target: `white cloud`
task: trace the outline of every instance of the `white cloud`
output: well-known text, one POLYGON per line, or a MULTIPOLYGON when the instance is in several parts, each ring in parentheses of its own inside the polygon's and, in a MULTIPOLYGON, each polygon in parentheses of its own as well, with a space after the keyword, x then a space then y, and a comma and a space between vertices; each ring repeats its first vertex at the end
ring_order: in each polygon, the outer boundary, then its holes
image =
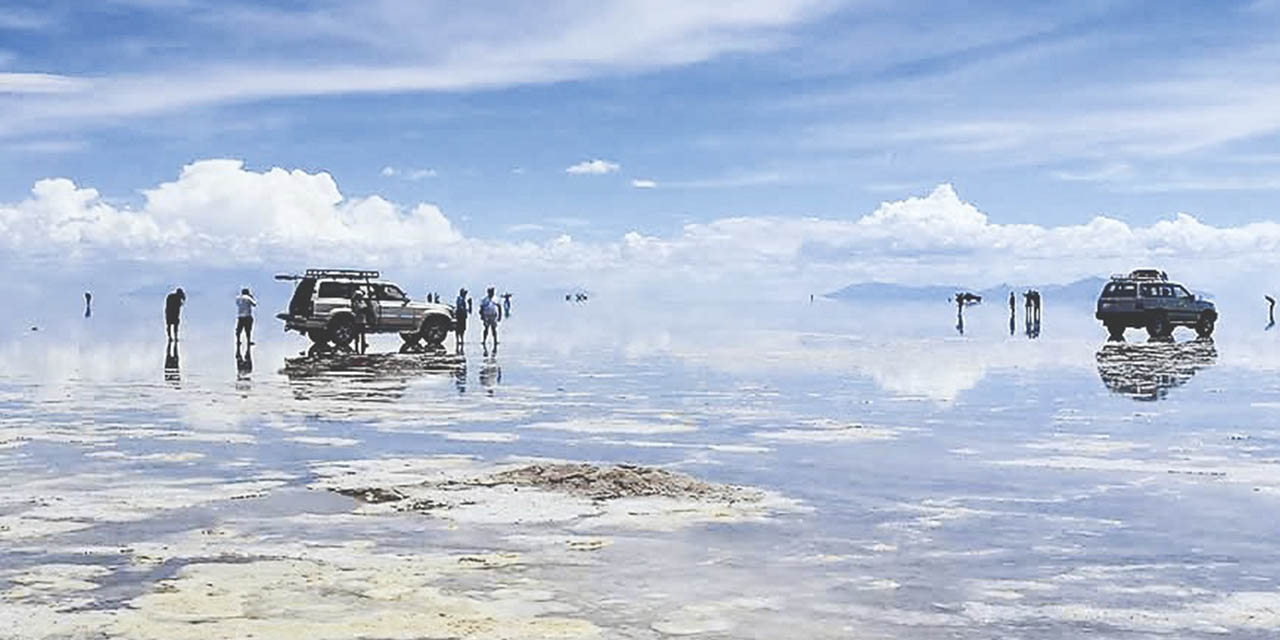
POLYGON ((1059 180, 1071 182, 1105 182, 1119 180, 1132 177, 1134 168, 1127 163, 1109 163, 1096 168, 1077 171, 1071 171, 1061 170, 1052 172, 1052 176, 1059 180))
POLYGON ((113 206, 94 189, 80 187, 64 177, 36 182, 30 198, 13 205, 0 205, 0 229, 9 248, 36 257, 61 255, 91 259, 113 254, 122 259, 161 261, 193 261, 207 264, 256 262, 269 255, 350 255, 379 250, 395 253, 413 253, 458 242, 462 237, 438 208, 427 203, 404 209, 379 197, 344 199, 330 175, 272 169, 261 173, 247 170, 237 160, 203 160, 184 167, 178 179, 143 191, 145 203, 138 209, 113 206))
POLYGON ((86 89, 90 86, 86 81, 63 75, 40 73, 28 73, 0 72, 0 94, 48 94, 77 92, 86 89))
POLYGON ((631 187, 642 189, 651 189, 655 188, 659 185, 656 181, 647 179, 635 179, 631 180, 631 187))
POLYGON ((600 159, 593 159, 580 162, 564 169, 566 173, 578 175, 600 175, 617 172, 621 167, 618 163, 600 159))
MULTIPOLYGON (((71 123, 94 123, 119 117, 161 113, 215 104, 242 103, 275 98, 360 93, 476 90, 562 82, 622 73, 636 73, 706 61, 730 53, 780 48, 786 30, 831 10, 830 0, 740 0, 732 3, 686 2, 679 0, 605 0, 587 3, 547 4, 455 4, 445 12, 432 3, 382 2, 295 9, 230 7, 216 13, 176 14, 168 36, 148 32, 146 40, 153 48, 180 47, 184 55, 146 58, 157 65, 139 67, 127 57, 116 60, 119 73, 96 76, 85 96, 0 105, 0 135, 53 126, 64 132, 71 123), (230 37, 238 44, 233 53, 224 45, 230 37)), ((115 43, 93 43, 118 56, 115 43)))
POLYGON ((380 173, 385 177, 398 177, 410 181, 419 181, 428 178, 433 178, 438 176, 438 172, 434 169, 429 168, 421 169, 406 168, 402 169, 388 165, 383 167, 380 173))
MULTIPOLYGON (((1223 275, 1280 264, 1280 223, 1262 222, 1219 228, 1184 213, 1145 227, 1101 216, 1079 225, 1000 224, 960 197, 950 185, 941 185, 925 196, 884 203, 870 213, 855 218, 731 217, 688 225, 667 237, 632 231, 618 238, 584 242, 565 234, 544 242, 467 237, 438 208, 430 204, 398 205, 378 196, 347 199, 329 174, 280 169, 253 172, 234 160, 205 160, 185 166, 177 179, 142 191, 143 202, 135 207, 113 205, 95 190, 62 178, 40 180, 25 201, 0 205, 0 255, 11 261, 63 266, 78 261, 94 264, 120 261, 225 267, 265 263, 292 264, 316 260, 358 264, 447 265, 460 270, 488 269, 520 277, 607 281, 618 287, 673 283, 766 289, 772 287, 823 291, 850 282, 874 280, 914 284, 944 281, 991 285, 1006 280, 1059 282, 1151 264, 1223 275)), ((535 230, 534 221, 507 231, 535 230)))

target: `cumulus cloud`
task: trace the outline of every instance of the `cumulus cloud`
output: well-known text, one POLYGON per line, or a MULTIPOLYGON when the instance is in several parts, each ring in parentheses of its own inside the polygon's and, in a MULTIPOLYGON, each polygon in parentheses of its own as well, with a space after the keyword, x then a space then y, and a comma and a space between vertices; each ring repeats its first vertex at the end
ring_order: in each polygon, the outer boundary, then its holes
POLYGON ((580 175, 601 175, 616 172, 621 168, 620 164, 602 159, 593 159, 580 162, 564 169, 566 173, 580 175))
POLYGON ((1184 212, 1146 227, 1101 215, 1081 224, 1051 227, 996 222, 944 183, 923 196, 885 202, 866 215, 846 218, 809 218, 774 216, 731 217, 690 224, 670 235, 654 235, 637 229, 614 239, 582 241, 566 234, 541 242, 467 236, 432 204, 399 205, 378 196, 347 198, 329 174, 280 169, 253 172, 234 160, 203 160, 184 167, 177 179, 142 191, 143 202, 133 207, 114 204, 93 189, 60 177, 38 181, 25 201, 0 205, 0 255, 25 263, 144 261, 192 266, 224 266, 313 262, 389 265, 447 265, 461 270, 490 269, 521 277, 608 280, 615 285, 707 284, 719 287, 772 287, 822 291, 851 282, 874 280, 912 284, 946 282, 993 284, 1009 280, 1058 282, 1151 264, 1228 273, 1280 263, 1280 222, 1259 222, 1231 227, 1216 227, 1184 212))
POLYGON ((631 186, 635 188, 646 189, 652 189, 657 187, 658 185, 656 181, 647 179, 633 179, 631 182, 631 186))
POLYGON ((457 243, 462 237, 437 207, 424 203, 406 209, 377 196, 344 199, 331 175, 275 168, 264 172, 248 171, 238 160, 203 160, 184 167, 177 179, 143 191, 144 203, 136 209, 108 203, 95 189, 79 186, 65 177, 37 181, 29 198, 16 204, 0 205, 0 242, 13 252, 36 256, 63 255, 87 259, 111 256, 132 259, 232 264, 258 261, 267 254, 298 255, 352 254, 380 249, 392 252, 410 252, 457 243))

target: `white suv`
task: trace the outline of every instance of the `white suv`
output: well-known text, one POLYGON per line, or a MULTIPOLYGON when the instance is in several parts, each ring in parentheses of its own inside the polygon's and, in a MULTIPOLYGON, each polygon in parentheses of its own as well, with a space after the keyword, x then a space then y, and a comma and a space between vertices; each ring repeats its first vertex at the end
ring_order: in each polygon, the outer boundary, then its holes
POLYGON ((413 301, 394 283, 382 280, 378 271, 327 269, 308 269, 304 275, 277 274, 276 279, 297 282, 288 310, 276 316, 285 323, 285 331, 293 330, 308 336, 316 345, 347 349, 356 337, 358 322, 351 305, 356 290, 362 291, 371 308, 363 330, 370 333, 399 333, 404 341, 403 351, 413 350, 423 343, 434 349, 442 345, 453 325, 453 311, 450 306, 438 303, 413 301))

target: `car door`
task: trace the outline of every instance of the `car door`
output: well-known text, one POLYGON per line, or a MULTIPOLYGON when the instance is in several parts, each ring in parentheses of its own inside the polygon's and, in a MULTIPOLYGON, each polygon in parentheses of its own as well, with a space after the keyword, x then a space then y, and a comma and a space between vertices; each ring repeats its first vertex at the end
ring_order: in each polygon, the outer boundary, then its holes
POLYGON ((1190 322, 1194 320, 1196 315, 1193 306, 1193 297, 1185 288, 1180 285, 1168 285, 1171 298, 1170 304, 1172 308, 1176 310, 1176 317, 1178 321, 1185 322, 1190 322))
POLYGON ((381 331, 406 331, 414 329, 414 320, 412 311, 408 305, 408 297, 395 284, 379 284, 374 286, 377 309, 381 331))

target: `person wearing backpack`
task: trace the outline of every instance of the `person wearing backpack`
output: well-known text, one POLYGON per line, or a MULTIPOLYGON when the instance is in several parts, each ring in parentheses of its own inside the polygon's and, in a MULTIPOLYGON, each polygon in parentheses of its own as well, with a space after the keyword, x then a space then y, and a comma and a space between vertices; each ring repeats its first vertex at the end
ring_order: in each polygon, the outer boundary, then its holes
POLYGON ((486 292, 486 296, 482 301, 480 305, 480 315, 485 328, 482 337, 482 344, 483 346, 491 332, 493 336, 493 344, 496 350, 498 343, 498 334, 497 327, 501 314, 501 308, 498 302, 495 298, 495 287, 489 287, 486 292))

